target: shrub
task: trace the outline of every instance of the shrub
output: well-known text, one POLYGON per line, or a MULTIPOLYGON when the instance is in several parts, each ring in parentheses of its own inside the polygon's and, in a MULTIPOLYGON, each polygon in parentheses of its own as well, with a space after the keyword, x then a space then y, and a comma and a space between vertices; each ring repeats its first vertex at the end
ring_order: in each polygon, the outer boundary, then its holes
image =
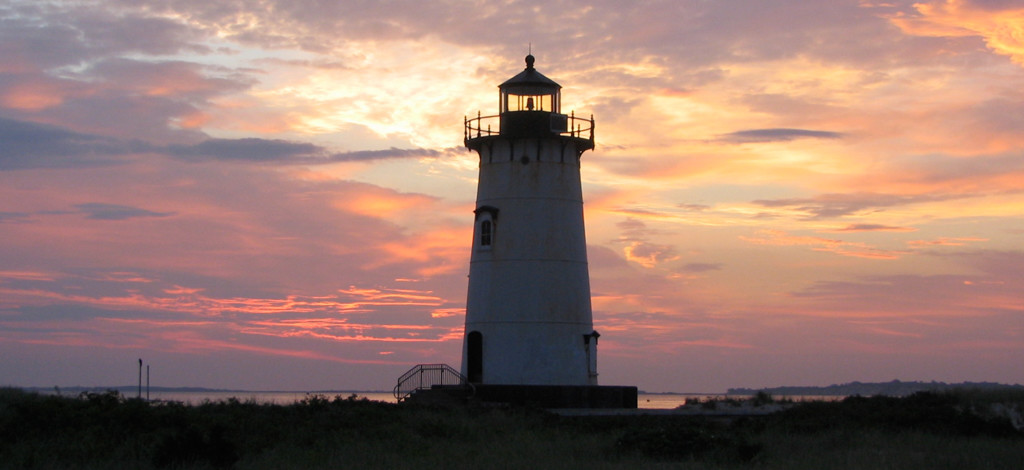
POLYGON ((617 448, 621 451, 638 453, 647 457, 670 460, 691 459, 705 459, 721 462, 734 461, 747 462, 755 458, 760 451, 760 445, 749 441, 740 433, 726 427, 686 420, 673 419, 627 430, 616 442, 617 448))

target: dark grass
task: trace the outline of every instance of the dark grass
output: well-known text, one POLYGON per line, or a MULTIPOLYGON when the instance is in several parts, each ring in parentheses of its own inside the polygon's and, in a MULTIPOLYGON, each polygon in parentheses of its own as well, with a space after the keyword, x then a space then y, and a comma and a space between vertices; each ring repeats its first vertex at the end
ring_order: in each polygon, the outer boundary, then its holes
MULTIPOLYGON (((283 468, 452 468, 722 469, 741 468, 786 469, 917 469, 1019 469, 1024 461, 1024 436, 1006 419, 1008 409, 1024 410, 1024 394, 959 391, 944 393, 921 393, 906 397, 852 397, 840 402, 793 403, 786 410, 767 416, 725 419, 694 416, 561 417, 539 410, 519 408, 433 408, 391 404, 346 397, 311 396, 296 404, 283 406, 233 400, 188 406, 177 403, 152 403, 124 398, 114 392, 67 397, 41 395, 14 389, 0 389, 0 468, 276 469, 283 468)), ((760 396, 761 405, 771 398, 760 396)))

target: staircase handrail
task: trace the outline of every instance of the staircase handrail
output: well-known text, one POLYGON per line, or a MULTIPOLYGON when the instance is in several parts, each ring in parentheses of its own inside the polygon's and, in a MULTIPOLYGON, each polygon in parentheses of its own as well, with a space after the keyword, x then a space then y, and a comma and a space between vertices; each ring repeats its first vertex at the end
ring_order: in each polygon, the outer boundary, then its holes
POLYGON ((420 364, 413 367, 399 378, 393 392, 398 401, 402 401, 417 390, 428 389, 438 385, 445 386, 466 386, 471 390, 471 394, 475 392, 475 387, 458 371, 446 364, 420 364))

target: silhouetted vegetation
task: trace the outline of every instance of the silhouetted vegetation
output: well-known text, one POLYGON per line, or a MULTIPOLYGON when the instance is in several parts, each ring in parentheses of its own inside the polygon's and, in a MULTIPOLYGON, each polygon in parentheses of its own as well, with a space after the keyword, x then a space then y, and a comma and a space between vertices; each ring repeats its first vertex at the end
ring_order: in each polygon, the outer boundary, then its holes
POLYGON ((878 429, 885 431, 921 431, 936 435, 1009 437, 1018 434, 1009 417, 992 416, 988 402, 972 402, 952 393, 921 392, 905 397, 890 397, 886 396, 866 397, 853 396, 838 402, 807 402, 780 412, 772 417, 772 421, 784 426, 786 430, 804 432, 821 432, 839 428, 854 430, 878 429))
POLYGON ((741 388, 729 388, 726 395, 740 395, 749 396, 758 393, 767 393, 777 396, 850 396, 854 395, 871 396, 877 395, 896 396, 907 396, 921 391, 936 392, 941 392, 961 390, 990 391, 998 391, 1002 390, 1019 393, 1024 393, 1024 386, 1018 384, 1012 385, 989 382, 972 382, 950 383, 933 381, 929 382, 893 380, 889 382, 852 382, 821 387, 811 386, 786 386, 761 389, 741 388))
MULTIPOLYGON (((485 407, 430 408, 383 403, 348 397, 309 396, 295 405, 271 405, 233 399, 194 406, 127 399, 115 391, 67 397, 29 393, 16 389, 0 389, 0 468, 154 468, 158 469, 383 468, 585 468, 589 469, 640 468, 831 468, 883 468, 1016 469, 1024 459, 1024 434, 1021 430, 1024 393, 973 391, 931 392, 902 397, 853 397, 833 402, 785 403, 784 410, 764 416, 735 417, 688 415, 606 416, 558 416, 541 410, 485 407)), ((779 406, 767 393, 752 398, 748 404, 779 406)))
POLYGON ((700 460, 719 464, 742 463, 749 462, 757 457, 761 450, 761 444, 755 442, 749 431, 740 426, 727 426, 705 420, 685 419, 660 419, 640 418, 638 425, 628 426, 616 443, 619 450, 635 453, 645 457, 660 460, 700 460))

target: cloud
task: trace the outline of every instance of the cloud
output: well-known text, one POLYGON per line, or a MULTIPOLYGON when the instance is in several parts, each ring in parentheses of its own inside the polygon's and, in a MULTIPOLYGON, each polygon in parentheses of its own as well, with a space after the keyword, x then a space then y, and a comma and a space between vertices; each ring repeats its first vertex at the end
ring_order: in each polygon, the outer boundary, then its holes
POLYGON ((786 232, 777 230, 760 230, 753 236, 739 236, 741 240, 757 245, 778 246, 808 246, 815 251, 828 252, 843 256, 871 259, 895 260, 911 252, 903 250, 889 250, 878 248, 862 242, 854 242, 828 238, 797 235, 792 235, 786 232))
POLYGON ((60 127, 17 120, 0 117, 0 141, 3 145, 0 149, 0 170, 13 170, 35 168, 70 168, 109 165, 120 163, 119 156, 146 150, 148 146, 140 142, 126 142, 119 139, 75 132, 60 127))
POLYGON ((325 153, 322 148, 312 144, 254 138, 243 138, 241 139, 210 139, 194 145, 168 145, 167 150, 170 155, 189 160, 208 160, 269 161, 278 161, 298 157, 311 158, 325 153))
POLYGON ((696 212, 702 212, 707 210, 711 208, 711 205, 699 204, 685 203, 681 203, 676 206, 687 211, 696 212))
POLYGON ((806 219, 813 220, 841 217, 879 210, 886 208, 947 200, 962 197, 958 195, 944 194, 930 194, 908 195, 871 193, 827 193, 808 198, 789 198, 751 201, 753 204, 774 208, 789 208, 796 211, 806 213, 806 219))
POLYGON ((894 180, 927 185, 948 185, 955 184, 954 190, 982 193, 994 190, 1019 189, 1018 180, 1024 176, 1024 155, 1017 152, 1003 154, 970 156, 930 155, 910 156, 894 159, 891 163, 894 180))
POLYGON ((438 157, 444 152, 454 150, 452 149, 446 149, 442 151, 431 149, 401 149, 393 148, 382 150, 378 150, 356 151, 331 154, 328 159, 333 162, 366 161, 400 158, 409 158, 438 157))
MULTIPOLYGON (((799 56, 864 62, 880 55, 893 62, 918 56, 909 52, 922 40, 908 41, 871 10, 850 4, 814 4, 791 2, 757 5, 735 0, 714 2, 634 2, 626 15, 619 4, 610 0, 595 1, 582 8, 570 2, 545 4, 536 8, 463 8, 456 4, 347 4, 327 5, 309 0, 271 1, 266 8, 248 9, 245 4, 215 5, 189 0, 175 0, 147 6, 145 12, 167 18, 184 17, 191 28, 238 44, 269 49, 293 48, 320 54, 338 54, 355 63, 378 55, 354 46, 360 42, 391 43, 438 38, 447 44, 475 44, 491 56, 518 57, 524 56, 523 44, 533 42, 535 55, 545 63, 560 64, 561 69, 598 86, 618 86, 644 83, 663 89, 705 84, 729 74, 722 64, 779 60, 799 56), (491 33, 493 24, 514 24, 500 37, 491 33), (602 64, 601 69, 589 70, 586 64, 602 64)), ((128 11, 137 11, 134 3, 121 0, 118 5, 128 11)))
POLYGON ((799 129, 779 128, 771 128, 767 129, 756 129, 737 131, 720 136, 718 140, 725 142, 736 143, 755 143, 778 142, 785 142, 803 138, 828 139, 838 139, 844 136, 842 133, 823 131, 799 129))
POLYGON ((908 244, 915 247, 934 246, 961 246, 965 245, 969 242, 978 242, 987 241, 987 239, 974 237, 942 237, 934 240, 917 240, 909 241, 908 244))
POLYGON ((129 141, 113 137, 75 132, 62 127, 4 118, 0 117, 0 139, 4 144, 0 151, 0 170, 12 170, 36 168, 76 168, 124 163, 122 156, 139 153, 162 153, 188 161, 209 161, 213 160, 232 161, 271 162, 290 164, 322 164, 404 158, 438 157, 445 151, 429 149, 389 149, 331 153, 322 147, 309 143, 257 138, 223 139, 208 139, 195 144, 172 144, 164 146, 133 140, 129 141))
POLYGON ((827 230, 822 230, 822 232, 834 233, 849 232, 882 231, 903 232, 909 232, 916 231, 915 228, 891 226, 879 224, 869 224, 864 223, 860 224, 852 224, 842 228, 827 230))
POLYGON ((307 143, 255 138, 243 138, 241 139, 211 139, 192 145, 171 145, 167 147, 168 154, 192 161, 210 160, 268 162, 277 162, 301 164, 322 164, 342 162, 369 161, 400 158, 438 157, 443 151, 428 149, 404 149, 392 148, 388 149, 330 153, 323 147, 307 143))
POLYGON ((628 217, 627 219, 616 223, 617 227, 627 232, 642 231, 646 228, 646 224, 640 220, 636 219, 632 217, 628 217))
POLYGON ((247 92, 256 82, 252 77, 258 74, 252 70, 241 71, 225 67, 178 60, 150 60, 119 58, 107 58, 91 63, 72 74, 59 74, 52 71, 43 71, 21 80, 32 80, 39 75, 58 75, 61 79, 53 85, 55 93, 60 99, 32 113, 33 119, 69 127, 79 131, 164 144, 169 143, 194 142, 209 137, 196 126, 202 122, 209 126, 209 110, 216 108, 215 101, 247 92))
MULTIPOLYGON (((742 102, 753 111, 768 113, 779 116, 784 116, 790 118, 804 118, 821 119, 825 116, 829 116, 842 109, 834 104, 820 102, 820 98, 813 95, 809 96, 803 96, 785 93, 752 93, 743 97, 742 102)), ((843 137, 842 134, 835 137, 843 137)))
POLYGON ((124 220, 134 218, 157 217, 166 217, 176 214, 173 212, 156 212, 134 207, 115 204, 93 203, 77 204, 75 207, 87 214, 87 218, 97 220, 124 220))
POLYGON ((455 314, 432 315, 436 312, 453 312, 457 309, 430 290, 423 290, 352 286, 314 296, 307 295, 224 297, 213 295, 201 288, 185 288, 157 279, 145 279, 147 286, 141 287, 138 280, 120 273, 94 273, 89 278, 68 274, 56 277, 28 273, 0 272, 0 293, 17 304, 5 307, 6 315, 0 322, 8 333, 6 339, 21 342, 29 342, 55 328, 74 331, 80 340, 95 346, 103 346, 103 338, 111 332, 125 333, 135 331, 134 338, 148 337, 150 342, 174 349, 199 347, 214 350, 224 349, 217 340, 226 334, 247 339, 236 344, 240 347, 255 345, 254 336, 286 338, 304 337, 334 342, 361 341, 431 343, 457 340, 452 330, 457 321, 437 321, 455 314), (66 286, 83 284, 108 293, 99 295, 70 291, 66 286), (422 313, 390 319, 386 311, 397 307, 422 313), (355 318, 374 318, 372 322, 359 321, 355 318), (372 317, 361 317, 366 313, 378 313, 372 317))
MULTIPOLYGON (((1024 277, 1021 273, 1024 262, 1024 251, 1016 250, 965 250, 956 252, 942 253, 928 253, 941 259, 952 260, 959 265, 966 266, 986 274, 984 279, 976 279, 976 284, 982 284, 994 287, 1002 286, 1008 299, 1024 291, 1024 277)), ((959 239, 960 242, 967 241, 978 241, 970 239, 959 239)), ((1018 299, 1019 306, 1024 306, 1018 299)))
POLYGON ((15 221, 24 220, 30 217, 32 214, 25 212, 0 212, 0 223, 11 221, 15 221))
POLYGON ((893 15, 889 19, 907 34, 923 36, 942 37, 954 37, 975 36, 983 38, 987 46, 997 53, 1010 56, 1014 62, 1024 66, 1024 8, 1017 2, 1000 0, 929 0, 914 3, 915 15, 893 15))
POLYGON ((167 97, 175 101, 196 103, 214 96, 247 89, 253 84, 254 80, 227 67, 209 66, 178 60, 165 60, 157 61, 120 58, 110 58, 98 62, 81 72, 81 78, 103 81, 100 90, 115 89, 119 92, 138 97, 167 97))
POLYGON ((697 273, 719 270, 724 266, 720 263, 687 263, 681 269, 686 272, 697 273))
MULTIPOLYGON (((679 259, 674 246, 669 244, 654 243, 648 240, 650 237, 662 235, 662 230, 650 228, 643 221, 633 217, 628 218, 615 224, 623 232, 612 242, 623 246, 622 253, 625 260, 636 263, 646 268, 654 268, 661 264, 679 259)), ((614 210, 618 213, 625 213, 635 215, 648 213, 644 211, 614 210)))
POLYGON ((143 10, 118 10, 114 8, 100 8, 94 4, 57 4, 38 2, 19 2, 16 6, 0 9, 0 40, 13 61, 0 65, 0 69, 42 69, 91 61, 96 58, 132 53, 167 55, 181 51, 204 52, 210 49, 197 43, 204 35, 189 26, 186 22, 166 16, 153 15, 143 10))
POLYGON ((74 205, 76 210, 48 210, 32 212, 0 213, 0 223, 9 222, 28 222, 40 216, 60 216, 77 213, 85 214, 87 219, 94 220, 123 220, 135 218, 161 218, 176 215, 176 212, 157 212, 125 205, 101 203, 83 203, 74 205))
MULTIPOLYGON (((10 236, 0 257, 8 270, 32 267, 63 269, 70 265, 93 268, 116 266, 175 280, 176 284, 207 287, 212 295, 257 296, 272 292, 315 293, 354 283, 390 284, 397 278, 414 277, 453 298, 463 298, 457 292, 465 283, 436 284, 454 277, 466 259, 465 244, 472 223, 454 224, 447 202, 435 196, 397 191, 377 185, 323 176, 307 178, 311 170, 304 164, 297 168, 216 160, 192 161, 149 154, 128 159, 124 165, 80 171, 74 168, 0 173, 0 200, 5 201, 4 232, 10 236)), ((279 157, 281 162, 289 162, 286 152, 279 157)))
MULTIPOLYGON (((221 370, 242 371, 257 386, 310 383, 310 376, 339 377, 338 361, 373 364, 387 352, 387 367, 344 370, 344 375, 387 386, 399 364, 458 358, 476 160, 450 148, 461 140, 458 116, 494 109, 494 86, 519 70, 529 41, 544 73, 564 84, 563 107, 597 115, 599 148, 584 159, 590 266, 608 381, 635 373, 639 384, 667 389, 724 388, 736 380, 826 379, 835 373, 919 372, 972 321, 999 317, 974 333, 1017 332, 1014 316, 979 307, 1019 305, 1020 255, 971 251, 974 246, 1015 248, 1021 176, 1022 70, 1012 49, 986 38, 1013 37, 1011 8, 1020 2, 751 2, 742 0, 657 2, 551 2, 515 8, 420 2, 242 2, 109 0, 102 2, 15 2, 0 11, 0 170, 0 217, 6 238, 0 257, 0 302, 4 323, 5 378, 62 382, 78 376, 25 377, 23 363, 67 364, 65 344, 90 345, 88 372, 120 369, 107 344, 197 354, 188 373, 238 377, 221 370), (667 359, 646 373, 629 365, 653 350, 667 359), (913 341, 921 362, 895 356, 899 340, 913 341), (703 366, 682 378, 669 369, 680 361, 703 366), (880 270, 911 277, 859 276, 880 270), (925 324, 937 303, 943 318, 925 324)), ((928 371, 976 374, 1006 365, 971 353, 928 371)))
POLYGON ((665 262, 679 259, 679 256, 675 254, 675 249, 671 245, 652 243, 644 241, 633 241, 625 246, 624 251, 625 258, 630 261, 637 263, 647 268, 652 268, 665 262))
POLYGON ((209 53, 210 49, 197 43, 206 36, 182 20, 154 15, 142 10, 125 11, 108 4, 78 5, 22 2, 16 7, 0 9, 0 43, 4 44, 3 59, 0 63, 0 106, 21 112, 6 115, 71 127, 77 131, 128 138, 155 139, 184 138, 195 133, 176 128, 172 121, 199 113, 212 97, 246 90, 254 81, 224 67, 167 59, 176 53, 209 53))
POLYGON ((601 245, 587 245, 588 263, 592 272, 597 272, 594 270, 606 270, 629 269, 629 264, 619 253, 612 249, 601 245))
MULTIPOLYGON (((818 309, 826 306, 830 311, 847 312, 868 316, 905 316, 916 315, 939 320, 944 317, 976 318, 978 322, 985 321, 978 315, 1003 314, 1018 314, 1023 311, 1017 293, 1021 287, 1020 282, 1001 277, 1007 273, 1001 270, 999 275, 954 275, 950 274, 918 275, 869 276, 850 281, 820 281, 807 288, 791 294, 800 298, 815 299, 818 309)), ((1015 253, 1015 258, 1021 258, 1020 253, 1015 253)))

